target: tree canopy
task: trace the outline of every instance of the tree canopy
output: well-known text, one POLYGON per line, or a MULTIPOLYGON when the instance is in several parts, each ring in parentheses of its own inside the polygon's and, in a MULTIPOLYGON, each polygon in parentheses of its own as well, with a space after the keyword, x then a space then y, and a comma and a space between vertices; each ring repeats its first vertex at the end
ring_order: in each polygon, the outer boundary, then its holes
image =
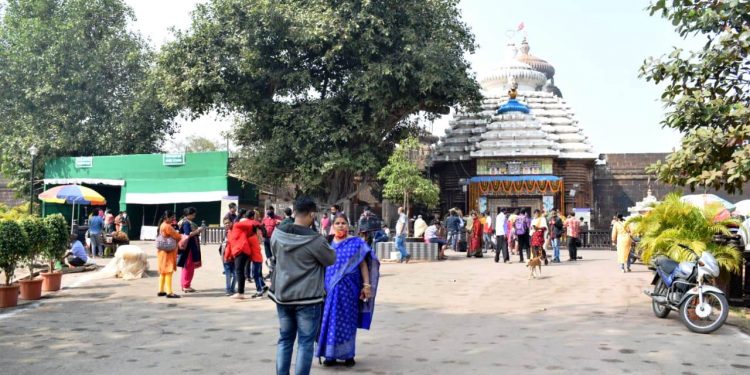
MULTIPOLYGON (((173 122, 176 112, 165 107, 156 96, 156 82, 152 79, 153 53, 139 35, 128 31, 128 22, 133 19, 133 12, 120 0, 7 0, 0 19, 0 126, 4 133, 0 140, 0 170, 11 179, 11 187, 27 192, 30 158, 28 149, 32 144, 39 149, 38 159, 40 167, 48 159, 60 156, 82 156, 123 153, 143 153, 156 151, 164 135, 173 133, 173 122)), ((37 178, 43 173, 39 167, 37 178)))
POLYGON ((219 149, 219 145, 214 141, 205 137, 197 135, 190 135, 185 140, 185 151, 190 152, 202 152, 215 151, 219 149))
POLYGON ((269 182, 294 181, 298 189, 334 201, 354 190, 354 175, 373 176, 379 171, 396 143, 420 128, 406 119, 421 111, 434 115, 447 112, 449 106, 460 104, 472 106, 479 102, 480 94, 464 53, 475 51, 474 37, 461 19, 456 0, 383 0, 379 1, 305 0, 213 0, 197 7, 190 30, 178 33, 176 41, 165 46, 159 58, 160 78, 166 83, 162 97, 175 107, 190 109, 196 117, 213 109, 238 114, 234 137, 243 150, 239 173, 254 180, 269 182))
POLYGON ((388 164, 379 172, 378 177, 385 181, 383 195, 387 198, 394 200, 403 200, 404 207, 408 210, 410 203, 415 202, 424 204, 429 207, 435 207, 439 200, 439 189, 437 185, 423 176, 414 160, 420 148, 420 144, 417 138, 410 137, 400 142, 389 159, 388 164))
POLYGON ((692 189, 701 188, 724 189, 730 193, 740 191, 750 177, 750 63, 747 56, 750 51, 750 2, 735 0, 724 1, 712 0, 680 0, 670 1, 660 0, 652 3, 648 8, 652 15, 657 13, 671 22, 682 37, 703 37, 706 42, 699 51, 686 51, 676 48, 669 54, 658 58, 648 58, 641 69, 641 74, 646 80, 666 85, 662 98, 668 110, 663 125, 678 130, 684 134, 681 148, 669 156, 664 163, 659 162, 649 168, 649 172, 655 172, 660 180, 675 185, 688 186, 692 189))

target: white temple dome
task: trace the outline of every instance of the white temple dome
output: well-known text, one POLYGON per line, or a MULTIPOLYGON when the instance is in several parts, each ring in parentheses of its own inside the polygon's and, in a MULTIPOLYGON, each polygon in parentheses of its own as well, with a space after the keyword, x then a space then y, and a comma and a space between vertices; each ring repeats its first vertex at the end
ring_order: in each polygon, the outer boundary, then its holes
POLYGON ((541 157, 567 159, 596 159, 591 145, 580 126, 571 108, 554 85, 555 68, 546 61, 529 54, 528 42, 524 39, 519 57, 514 44, 509 42, 506 57, 499 68, 480 79, 484 97, 479 112, 471 113, 458 111, 441 139, 444 144, 436 146, 431 156, 431 162, 451 162, 485 158, 526 157, 541 157), (516 88, 510 97, 508 90, 515 84, 516 88))
POLYGON ((516 58, 517 50, 514 44, 508 44, 505 59, 501 62, 500 67, 483 77, 480 81, 482 89, 489 94, 498 94, 508 91, 511 80, 517 82, 519 91, 535 91, 541 89, 545 84, 547 80, 545 74, 533 69, 530 65, 520 61, 516 58))

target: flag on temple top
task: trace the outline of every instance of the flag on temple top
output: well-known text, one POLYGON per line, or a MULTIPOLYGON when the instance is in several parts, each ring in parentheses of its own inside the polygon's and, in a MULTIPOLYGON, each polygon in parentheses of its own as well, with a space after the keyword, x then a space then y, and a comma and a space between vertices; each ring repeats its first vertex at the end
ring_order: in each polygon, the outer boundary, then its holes
POLYGON ((523 30, 525 25, 524 26, 524 22, 520 22, 517 28, 518 32, 519 31, 523 30))

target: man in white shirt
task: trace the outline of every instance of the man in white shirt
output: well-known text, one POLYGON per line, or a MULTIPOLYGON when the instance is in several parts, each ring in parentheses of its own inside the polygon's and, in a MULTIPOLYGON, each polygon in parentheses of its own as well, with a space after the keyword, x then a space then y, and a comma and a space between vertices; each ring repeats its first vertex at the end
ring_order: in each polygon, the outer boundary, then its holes
POLYGON ((498 213, 495 220, 495 231, 496 241, 495 262, 498 263, 500 254, 502 250, 502 253, 504 263, 509 263, 511 262, 509 257, 508 246, 506 238, 506 218, 505 211, 498 206, 497 211, 498 213))
POLYGON ((398 210, 399 218, 396 225, 396 233, 395 242, 397 250, 401 253, 401 257, 400 262, 404 262, 408 263, 411 257, 406 249, 405 242, 408 230, 407 226, 408 224, 408 220, 403 207, 399 207, 398 210))

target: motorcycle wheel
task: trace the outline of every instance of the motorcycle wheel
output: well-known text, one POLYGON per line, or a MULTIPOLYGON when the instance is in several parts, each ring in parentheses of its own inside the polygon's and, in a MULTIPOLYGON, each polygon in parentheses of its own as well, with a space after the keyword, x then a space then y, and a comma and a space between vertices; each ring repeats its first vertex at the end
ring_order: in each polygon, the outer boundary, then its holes
MULTIPOLYGON (((671 310, 666 304, 660 304, 652 300, 652 308, 654 313, 656 317, 664 319, 668 316, 671 310)), ((667 289, 663 281, 659 279, 654 287, 653 295, 655 295, 667 297, 667 289)))
POLYGON ((705 318, 700 318, 696 311, 698 304, 698 295, 691 295, 684 301, 680 307, 680 318, 687 328, 693 332, 705 334, 713 332, 722 326, 728 317, 729 306, 726 297, 722 294, 711 291, 708 291, 703 294, 705 303, 711 306, 711 313, 705 318))

